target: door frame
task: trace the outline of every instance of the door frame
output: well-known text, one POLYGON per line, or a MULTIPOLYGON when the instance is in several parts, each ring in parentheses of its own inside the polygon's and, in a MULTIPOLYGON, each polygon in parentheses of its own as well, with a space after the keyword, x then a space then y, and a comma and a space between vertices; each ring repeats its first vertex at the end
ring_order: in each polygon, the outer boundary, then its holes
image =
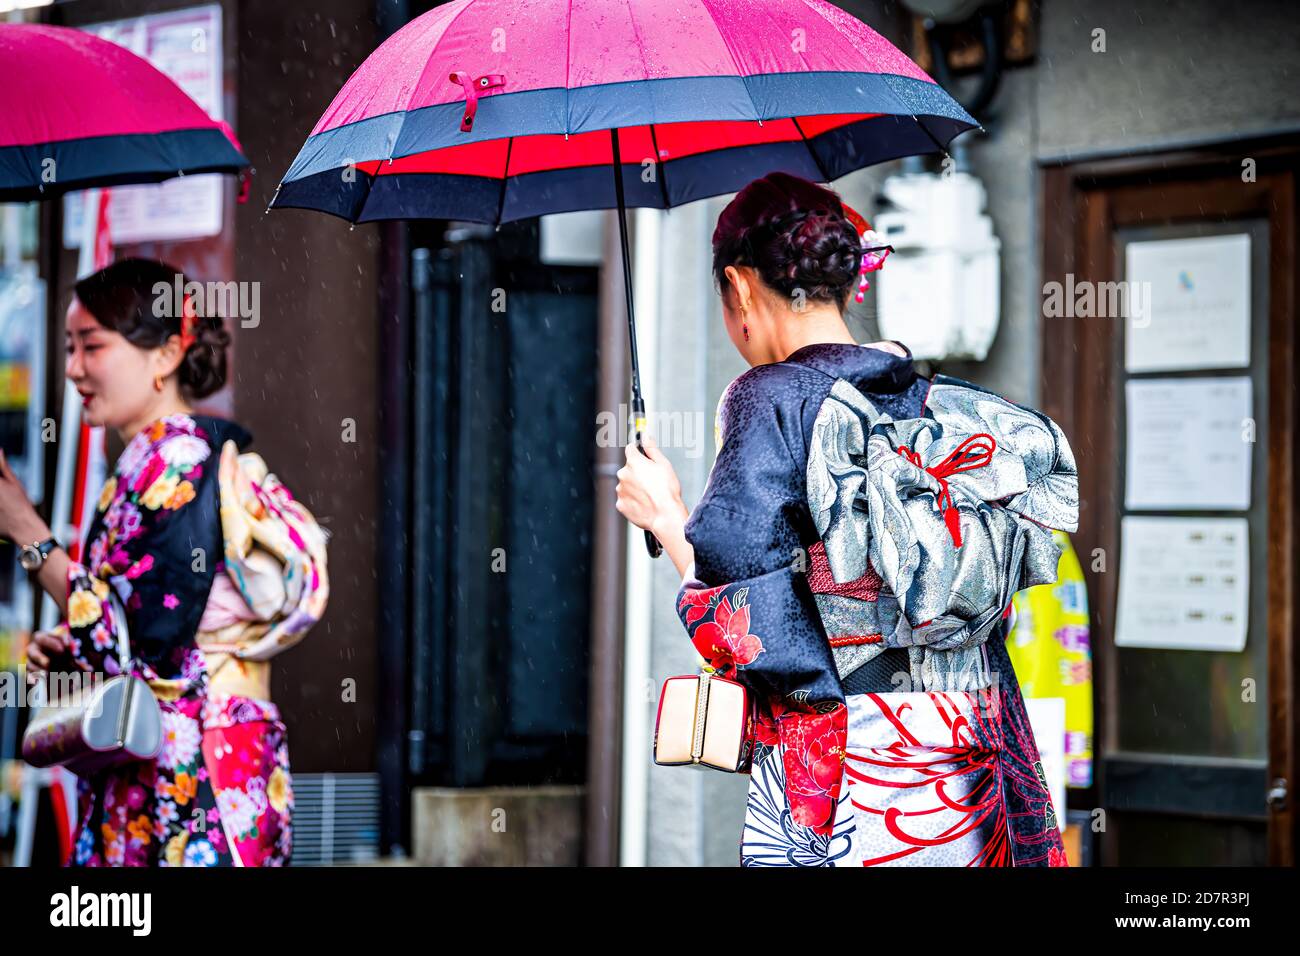
MULTIPOLYGON (((1300 564, 1297 560, 1297 424, 1300 420, 1300 397, 1297 392, 1296 276, 1300 271, 1296 235, 1300 132, 1265 138, 1247 138, 1194 147, 1070 161, 1062 158, 1039 161, 1038 220, 1041 224, 1041 284, 1062 280, 1071 272, 1077 281, 1114 281, 1114 258, 1099 254, 1112 230, 1133 224, 1154 225, 1221 216, 1226 219, 1255 216, 1269 221, 1269 444, 1268 509, 1272 516, 1267 547, 1268 735, 1268 781, 1296 785, 1300 743, 1294 719, 1300 664, 1296 640, 1300 564), (1199 184, 1214 195, 1211 207, 1171 192, 1169 217, 1157 221, 1140 217, 1151 191, 1172 183, 1199 184), (1255 183, 1241 180, 1246 158, 1255 161, 1255 183)), ((1119 450, 1114 399, 1119 369, 1109 321, 1041 320, 1041 406, 1068 434, 1080 465, 1080 526, 1075 538, 1089 586, 1094 679, 1099 700, 1115 700, 1117 689, 1113 623, 1118 587, 1117 573, 1093 573, 1090 557, 1098 548, 1117 556, 1122 496, 1114 470, 1088 467, 1089 461, 1113 461, 1119 450), (1096 513, 1107 516, 1102 522, 1089 520, 1096 513)), ((1267 840, 1269 865, 1295 865, 1299 817, 1295 812, 1293 792, 1279 803, 1270 802, 1267 840)), ((1104 753, 1117 749, 1117 730, 1106 707, 1095 707, 1093 786, 1078 796, 1097 808, 1105 771, 1104 753)), ((1107 827, 1100 835, 1101 860, 1115 860, 1115 831, 1107 827)))

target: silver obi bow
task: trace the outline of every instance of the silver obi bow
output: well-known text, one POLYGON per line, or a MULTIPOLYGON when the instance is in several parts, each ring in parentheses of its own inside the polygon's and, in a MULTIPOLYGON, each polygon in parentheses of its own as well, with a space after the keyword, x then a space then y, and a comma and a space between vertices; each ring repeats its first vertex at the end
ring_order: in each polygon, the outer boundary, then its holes
POLYGON ((1062 430, 1047 417, 956 378, 935 376, 922 417, 899 420, 877 410, 869 399, 845 380, 837 381, 820 409, 811 435, 806 477, 809 506, 836 583, 858 580, 871 567, 885 583, 873 616, 884 633, 881 647, 909 647, 914 690, 969 690, 990 685, 991 677, 982 645, 998 623, 1015 591, 1055 580, 1059 551, 1050 530, 1075 531, 1079 512, 1076 464, 1062 430), (896 601, 897 613, 885 609, 896 601))

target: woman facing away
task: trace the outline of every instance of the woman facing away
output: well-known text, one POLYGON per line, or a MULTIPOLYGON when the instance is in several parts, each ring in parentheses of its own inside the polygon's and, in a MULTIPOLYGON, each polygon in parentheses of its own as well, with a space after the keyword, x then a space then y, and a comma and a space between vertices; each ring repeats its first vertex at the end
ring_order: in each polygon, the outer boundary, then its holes
POLYGON ((110 677, 123 672, 110 587, 117 591, 128 624, 132 673, 146 681, 160 703, 163 741, 156 759, 123 764, 78 780, 78 819, 68 866, 278 866, 290 859, 293 797, 285 726, 269 692, 269 654, 243 655, 267 634, 288 645, 318 617, 326 599, 323 541, 311 518, 273 477, 244 473, 251 433, 233 421, 195 413, 190 404, 217 391, 226 379, 228 335, 219 317, 200 318, 190 299, 161 310, 159 289, 174 288, 180 272, 161 262, 127 258, 79 281, 66 316, 67 374, 82 397, 86 424, 114 428, 126 445, 100 495, 79 562, 70 559, 30 503, 6 461, 0 479, 0 531, 20 545, 43 544, 44 559, 32 574, 64 614, 58 628, 37 634, 28 652, 30 672, 94 672, 110 677), (268 557, 230 530, 238 527, 275 553, 274 534, 290 537, 268 577, 244 562, 251 554, 268 557), (297 585, 267 596, 297 557, 297 585))
POLYGON ((672 466, 650 439, 645 456, 629 444, 615 505, 634 525, 654 532, 683 577, 677 603, 680 618, 707 669, 745 684, 756 703, 753 762, 740 849, 741 865, 1067 865, 1056 818, 1015 675, 1004 648, 1013 593, 1055 579, 1058 551, 1049 529, 1075 530, 1078 480, 1066 438, 1049 418, 956 378, 919 376, 908 350, 895 342, 856 345, 842 317, 864 258, 864 241, 835 192, 794 176, 775 172, 746 186, 720 215, 713 238, 713 268, 729 337, 751 368, 732 382, 718 404, 718 452, 702 500, 688 513, 672 466))

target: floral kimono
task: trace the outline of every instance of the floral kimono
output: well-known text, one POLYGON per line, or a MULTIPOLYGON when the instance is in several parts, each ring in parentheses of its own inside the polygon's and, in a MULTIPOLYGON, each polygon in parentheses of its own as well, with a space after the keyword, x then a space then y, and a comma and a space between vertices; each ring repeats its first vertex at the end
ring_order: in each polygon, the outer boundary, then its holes
POLYGON ((209 692, 209 672, 195 638, 208 605, 229 607, 233 589, 226 580, 218 466, 226 439, 243 449, 252 436, 237 423, 202 415, 174 414, 146 426, 128 444, 102 490, 81 563, 70 563, 67 628, 74 665, 111 676, 122 672, 110 587, 116 589, 127 614, 132 673, 150 683, 162 711, 163 748, 155 760, 134 762, 78 780, 78 819, 69 866, 280 866, 290 859, 293 798, 285 726, 275 705, 264 698, 209 692))
POLYGON ((739 861, 748 866, 998 865, 1067 866, 1060 833, 1024 704, 1004 644, 1013 593, 1054 579, 1058 554, 1050 528, 1073 530, 1077 521, 1077 475, 1065 435, 1048 418, 958 379, 919 377, 910 358, 850 344, 820 343, 799 349, 783 362, 753 368, 732 382, 719 407, 721 445, 706 490, 684 529, 696 555, 678 594, 678 613, 705 665, 748 686, 757 704, 754 756, 739 861))

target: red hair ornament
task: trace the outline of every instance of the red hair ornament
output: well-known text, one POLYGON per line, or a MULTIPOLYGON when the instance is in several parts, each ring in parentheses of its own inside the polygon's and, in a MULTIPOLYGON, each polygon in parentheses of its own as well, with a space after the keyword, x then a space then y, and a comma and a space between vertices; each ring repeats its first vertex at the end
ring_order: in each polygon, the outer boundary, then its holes
POLYGON ((894 251, 892 246, 884 243, 882 237, 871 229, 869 222, 859 213, 847 204, 842 202, 845 215, 857 230, 863 247, 860 269, 859 287, 854 300, 860 303, 864 301, 864 293, 871 287, 866 274, 880 270, 887 256, 894 251))
POLYGON ((183 299, 180 333, 182 354, 183 354, 196 339, 193 329, 197 319, 197 313, 191 296, 187 294, 183 299))

